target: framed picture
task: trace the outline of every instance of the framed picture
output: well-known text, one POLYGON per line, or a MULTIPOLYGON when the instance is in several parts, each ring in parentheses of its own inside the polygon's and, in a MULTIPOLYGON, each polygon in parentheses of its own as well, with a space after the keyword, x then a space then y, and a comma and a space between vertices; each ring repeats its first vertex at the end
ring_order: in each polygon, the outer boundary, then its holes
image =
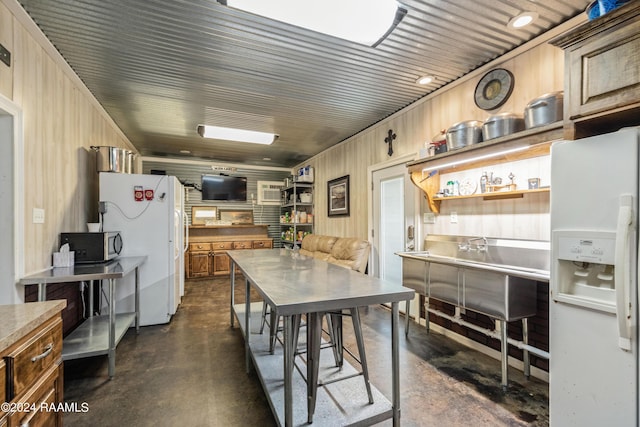
POLYGON ((540 185, 540 178, 529 178, 528 181, 528 189, 538 189, 540 185))
POLYGON ((209 225, 214 222, 217 218, 217 206, 193 206, 191 216, 191 225, 209 225))
POLYGON ((233 225, 246 224, 253 224, 253 210, 230 210, 220 209, 220 221, 229 222, 233 225))
POLYGON ((349 188, 349 175, 329 181, 327 185, 328 203, 328 216, 348 216, 349 214, 350 197, 349 188))

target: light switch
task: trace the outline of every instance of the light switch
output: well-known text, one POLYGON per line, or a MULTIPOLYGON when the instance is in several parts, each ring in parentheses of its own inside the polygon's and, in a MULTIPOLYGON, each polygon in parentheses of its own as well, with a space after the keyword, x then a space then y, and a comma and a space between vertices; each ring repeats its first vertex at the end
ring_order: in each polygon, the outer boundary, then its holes
POLYGON ((458 219, 457 212, 451 212, 450 217, 450 222, 453 223, 458 223, 458 219))
POLYGON ((436 220, 435 214, 431 212, 425 212, 427 213, 423 213, 423 223, 428 224, 435 224, 436 220))
POLYGON ((36 224, 43 224, 45 221, 45 210, 43 209, 37 208, 33 208, 33 223, 36 224))

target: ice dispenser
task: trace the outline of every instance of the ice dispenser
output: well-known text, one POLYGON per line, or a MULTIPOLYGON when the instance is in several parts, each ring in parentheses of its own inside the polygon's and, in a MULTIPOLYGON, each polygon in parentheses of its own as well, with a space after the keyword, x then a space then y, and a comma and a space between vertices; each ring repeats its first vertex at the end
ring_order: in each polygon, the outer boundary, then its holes
POLYGON ((615 269, 616 234, 612 232, 576 230, 555 230, 552 235, 552 240, 555 257, 552 261, 552 275, 551 288, 554 301, 567 303, 612 313, 616 313, 616 292, 615 269))

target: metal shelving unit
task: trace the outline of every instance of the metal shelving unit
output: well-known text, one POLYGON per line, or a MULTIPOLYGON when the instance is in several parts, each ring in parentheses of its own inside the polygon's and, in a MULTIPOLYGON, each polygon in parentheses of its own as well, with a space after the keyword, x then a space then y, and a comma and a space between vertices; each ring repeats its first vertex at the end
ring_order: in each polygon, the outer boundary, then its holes
POLYGON ((281 242, 287 247, 297 246, 301 244, 302 237, 306 234, 313 233, 314 224, 313 201, 313 183, 305 182, 298 182, 294 181, 292 184, 281 189, 281 214, 280 218, 281 234, 281 242))

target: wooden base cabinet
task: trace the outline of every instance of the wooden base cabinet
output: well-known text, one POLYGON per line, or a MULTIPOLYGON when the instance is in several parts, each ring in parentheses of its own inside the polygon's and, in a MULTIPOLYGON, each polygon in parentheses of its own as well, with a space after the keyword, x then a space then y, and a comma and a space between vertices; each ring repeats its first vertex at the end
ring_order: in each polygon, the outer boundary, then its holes
POLYGON ((0 427, 53 427, 62 426, 64 410, 63 406, 62 320, 60 312, 66 303, 62 301, 47 301, 42 302, 0 307, 0 317, 27 319, 13 331, 5 337, 0 336, 0 395, 2 402, 9 402, 8 411, 0 412, 0 427), (28 319, 33 313, 33 320, 28 319))
POLYGON ((267 226, 261 225, 247 225, 243 226, 190 226, 190 235, 191 241, 186 257, 186 278, 197 278, 230 275, 231 263, 226 251, 234 249, 250 249, 273 248, 273 242, 267 235, 267 226))

